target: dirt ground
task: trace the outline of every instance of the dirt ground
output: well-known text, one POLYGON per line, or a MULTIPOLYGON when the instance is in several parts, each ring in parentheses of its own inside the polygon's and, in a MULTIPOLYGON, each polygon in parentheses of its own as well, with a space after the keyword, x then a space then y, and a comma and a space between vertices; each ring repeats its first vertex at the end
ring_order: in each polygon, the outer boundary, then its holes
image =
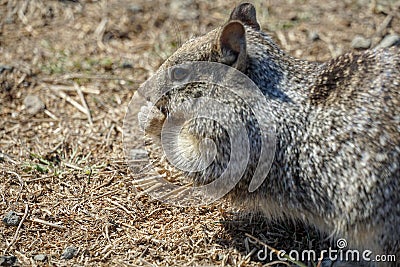
MULTIPOLYGON (((16 256, 18 265, 91 266, 175 266, 193 265, 222 266, 261 266, 267 263, 255 257, 262 246, 251 243, 247 236, 251 235, 278 249, 298 249, 319 248, 330 243, 310 229, 291 223, 268 223, 258 216, 246 214, 222 201, 206 207, 194 208, 178 208, 165 205, 142 194, 132 184, 133 178, 125 162, 122 141, 122 126, 126 108, 135 91, 181 43, 191 37, 205 33, 224 22, 237 1, 177 0, 138 1, 114 0, 63 1, 33 0, 0 0, 0 214, 2 218, 10 211, 14 211, 21 221, 12 227, 0 221, 0 256, 16 256), (76 248, 71 259, 63 251, 68 247, 76 248), (41 254, 46 255, 47 259, 33 258, 41 254)), ((358 34, 369 40, 373 48, 388 34, 400 34, 400 1, 347 0, 343 1, 291 0, 285 1, 272 0, 268 1, 254 1, 262 28, 270 34, 282 48, 294 56, 310 60, 326 60, 352 50, 352 41, 358 34)))

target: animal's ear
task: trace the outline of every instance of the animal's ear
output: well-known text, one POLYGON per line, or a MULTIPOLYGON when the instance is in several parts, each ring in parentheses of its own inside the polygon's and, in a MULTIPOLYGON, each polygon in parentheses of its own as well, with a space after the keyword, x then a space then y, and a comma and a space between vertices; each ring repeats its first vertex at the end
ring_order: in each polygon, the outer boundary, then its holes
POLYGON ((256 12, 255 7, 250 3, 243 3, 234 8, 234 9, 231 13, 229 20, 230 21, 234 20, 238 20, 240 21, 245 25, 249 26, 256 30, 260 30, 260 26, 258 22, 257 23, 256 12))
POLYGON ((246 42, 245 29, 242 23, 238 21, 230 21, 223 27, 220 33, 218 38, 218 42, 217 46, 219 57, 218 61, 222 63, 233 67, 243 72, 246 68, 247 53, 246 50, 246 42))

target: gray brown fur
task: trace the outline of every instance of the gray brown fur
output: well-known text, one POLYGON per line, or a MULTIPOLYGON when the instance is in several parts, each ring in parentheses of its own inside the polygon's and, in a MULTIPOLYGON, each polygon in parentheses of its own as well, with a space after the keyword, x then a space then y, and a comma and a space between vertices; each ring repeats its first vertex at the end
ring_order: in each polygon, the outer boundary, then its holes
MULTIPOLYGON (((347 54, 323 63, 310 62, 293 58, 281 50, 268 35, 260 31, 253 5, 244 3, 235 8, 225 25, 205 35, 188 41, 162 65, 161 70, 186 61, 213 61, 231 65, 244 73, 253 80, 264 94, 268 104, 265 108, 271 115, 277 128, 277 147, 273 164, 267 178, 260 188, 251 194, 247 188, 259 154, 258 130, 256 125, 247 123, 252 148, 251 161, 243 178, 228 197, 248 208, 261 210, 270 218, 298 219, 315 226, 322 231, 348 240, 350 247, 371 250, 377 254, 395 254, 400 262, 400 55, 398 47, 347 54)), ((210 137, 217 143, 218 152, 214 163, 202 173, 186 174, 199 183, 205 183, 217 178, 229 159, 229 142, 222 129, 210 121, 195 120, 182 131, 182 135, 191 136, 177 149, 183 151, 193 150, 196 154, 197 143, 201 138, 210 137)), ((185 88, 168 96, 164 102, 159 102, 158 106, 165 116, 180 102, 188 96, 212 94, 202 84, 185 88)), ((224 103, 229 103, 245 118, 251 116, 250 108, 242 100, 220 94, 216 89, 212 97, 220 97, 224 103)))

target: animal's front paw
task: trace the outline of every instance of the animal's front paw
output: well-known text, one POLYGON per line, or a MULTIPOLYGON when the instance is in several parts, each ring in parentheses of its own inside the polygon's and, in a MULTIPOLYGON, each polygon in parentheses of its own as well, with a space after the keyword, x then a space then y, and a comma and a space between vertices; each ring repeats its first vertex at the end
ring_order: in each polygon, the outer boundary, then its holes
POLYGON ((142 130, 147 134, 159 136, 161 132, 162 127, 165 120, 165 115, 151 103, 149 101, 147 105, 148 106, 142 106, 139 113, 138 114, 139 125, 142 130))

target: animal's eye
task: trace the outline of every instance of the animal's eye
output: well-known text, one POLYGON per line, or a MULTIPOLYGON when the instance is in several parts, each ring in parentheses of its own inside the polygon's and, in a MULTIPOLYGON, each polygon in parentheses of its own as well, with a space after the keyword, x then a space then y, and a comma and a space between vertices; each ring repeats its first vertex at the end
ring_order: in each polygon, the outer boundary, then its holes
POLYGON ((185 79, 189 74, 189 71, 187 69, 180 67, 176 67, 171 70, 171 79, 175 81, 181 81, 185 79))

